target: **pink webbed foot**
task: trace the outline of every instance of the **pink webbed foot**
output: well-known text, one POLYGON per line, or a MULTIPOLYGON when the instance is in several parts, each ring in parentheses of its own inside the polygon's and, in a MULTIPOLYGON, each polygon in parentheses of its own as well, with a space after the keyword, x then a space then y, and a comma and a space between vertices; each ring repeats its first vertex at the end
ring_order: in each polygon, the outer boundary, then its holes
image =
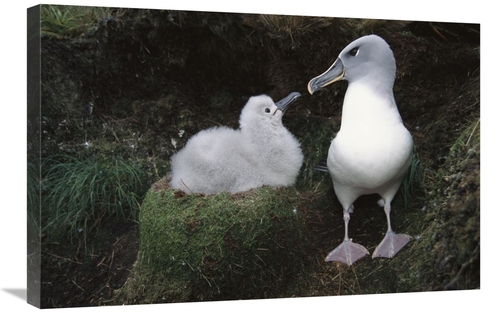
POLYGON ((395 256, 400 250, 403 247, 410 241, 411 237, 406 234, 395 234, 392 230, 387 232, 384 238, 377 247, 373 253, 372 258, 381 257, 387 258, 391 258, 395 256))
POLYGON ((344 240, 341 244, 328 254, 325 260, 326 262, 336 261, 341 262, 350 266, 359 259, 370 254, 366 248, 359 244, 354 243, 349 240, 344 240))

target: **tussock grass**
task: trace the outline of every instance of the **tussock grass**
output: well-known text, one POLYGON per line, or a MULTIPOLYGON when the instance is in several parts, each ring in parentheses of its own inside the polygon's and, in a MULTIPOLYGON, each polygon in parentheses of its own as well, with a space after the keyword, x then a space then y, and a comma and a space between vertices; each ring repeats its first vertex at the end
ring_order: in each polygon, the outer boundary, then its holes
POLYGON ((80 159, 65 155, 60 156, 52 156, 44 160, 42 168, 44 168, 43 189, 44 196, 43 200, 46 222, 42 230, 55 231, 67 231, 74 234, 88 231, 90 221, 95 224, 105 215, 123 219, 137 217, 138 202, 140 201, 143 188, 143 179, 141 171, 133 164, 119 158, 108 159, 92 157, 84 159, 80 159))
POLYGON ((349 33, 354 38, 359 37, 373 33, 384 34, 388 34, 395 33, 400 31, 406 26, 412 22, 408 21, 386 20, 380 19, 345 19, 345 31, 349 33))
POLYGON ((248 15, 244 16, 244 23, 252 28, 264 31, 269 38, 280 39, 290 39, 293 45, 303 43, 296 40, 299 38, 303 38, 304 36, 311 35, 318 31, 318 29, 330 26, 335 22, 333 18, 299 16, 273 15, 261 14, 256 16, 248 15))
POLYGON ((41 31, 43 35, 59 38, 68 37, 75 37, 85 33, 90 29, 94 27, 105 18, 111 15, 112 8, 100 7, 73 6, 55 5, 42 5, 41 12, 41 31))
POLYGON ((400 191, 403 198, 404 207, 408 208, 411 201, 413 197, 417 196, 418 191, 421 191, 422 184, 424 177, 423 178, 424 173, 422 165, 418 154, 414 148, 414 152, 412 157, 412 161, 409 169, 405 176, 400 188, 400 191))

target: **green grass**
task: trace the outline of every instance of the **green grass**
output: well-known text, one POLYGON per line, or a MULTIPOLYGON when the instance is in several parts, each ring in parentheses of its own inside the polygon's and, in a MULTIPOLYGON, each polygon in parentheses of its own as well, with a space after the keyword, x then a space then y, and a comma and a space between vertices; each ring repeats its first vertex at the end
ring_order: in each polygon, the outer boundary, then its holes
POLYGON ((68 37, 76 37, 86 32, 111 14, 111 8, 101 7, 71 6, 55 5, 42 5, 41 12, 41 31, 43 35, 59 38, 68 37))
POLYGON ((141 199, 144 188, 143 175, 140 169, 135 165, 119 158, 109 158, 111 159, 92 157, 83 159, 67 156, 52 156, 44 160, 42 167, 43 171, 43 204, 45 224, 42 231, 64 232, 68 231, 72 234, 85 233, 105 215, 123 219, 130 218, 137 218, 138 203, 141 199))
POLYGON ((418 191, 421 191, 422 187, 423 175, 423 168, 417 152, 416 152, 414 148, 414 152, 412 157, 412 161, 409 169, 405 176, 400 188, 400 191, 403 198, 404 207, 408 208, 412 198, 416 196, 418 191))

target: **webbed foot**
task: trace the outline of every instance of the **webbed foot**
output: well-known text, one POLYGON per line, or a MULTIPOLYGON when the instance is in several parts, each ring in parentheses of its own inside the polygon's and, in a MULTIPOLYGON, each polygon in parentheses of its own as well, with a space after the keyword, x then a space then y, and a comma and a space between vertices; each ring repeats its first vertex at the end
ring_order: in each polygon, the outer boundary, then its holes
POLYGON ((395 256, 399 251, 403 247, 410 241, 411 237, 406 234, 397 234, 392 231, 388 231, 384 238, 376 248, 372 256, 372 258, 380 257, 391 258, 395 256))
POLYGON ((349 240, 344 240, 341 244, 328 254, 325 261, 329 262, 332 261, 336 261, 344 263, 350 266, 359 259, 369 254, 368 250, 360 244, 356 244, 349 240))

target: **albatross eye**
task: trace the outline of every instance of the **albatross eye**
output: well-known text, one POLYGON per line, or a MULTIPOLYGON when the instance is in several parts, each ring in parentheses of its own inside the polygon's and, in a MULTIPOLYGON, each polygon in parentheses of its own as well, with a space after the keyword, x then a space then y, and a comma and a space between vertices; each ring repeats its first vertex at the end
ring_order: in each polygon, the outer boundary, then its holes
POLYGON ((266 108, 265 111, 265 113, 269 113, 272 111, 268 108, 266 108))
POLYGON ((351 56, 356 56, 358 53, 359 48, 358 50, 358 48, 354 48, 350 50, 349 53, 351 56))

